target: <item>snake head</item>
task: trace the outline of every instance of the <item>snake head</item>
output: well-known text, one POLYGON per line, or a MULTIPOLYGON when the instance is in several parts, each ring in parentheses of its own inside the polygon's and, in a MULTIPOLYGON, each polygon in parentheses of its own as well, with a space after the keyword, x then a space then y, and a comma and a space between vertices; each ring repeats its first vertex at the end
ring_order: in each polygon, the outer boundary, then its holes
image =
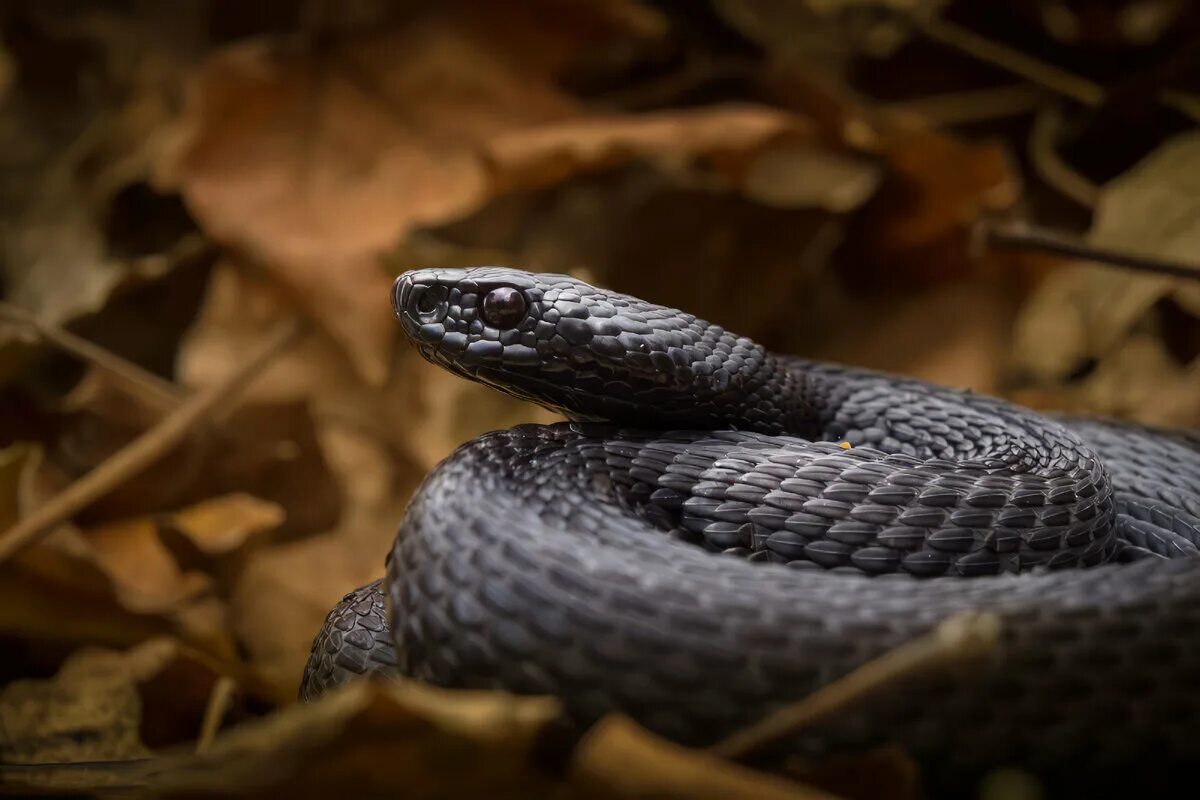
POLYGON ((746 417, 740 403, 773 374, 761 347, 683 312, 596 287, 564 274, 537 274, 495 266, 466 269, 422 269, 404 273, 394 282, 392 306, 408 337, 426 359, 456 373, 578 419, 600 419, 636 424, 711 425, 746 417))

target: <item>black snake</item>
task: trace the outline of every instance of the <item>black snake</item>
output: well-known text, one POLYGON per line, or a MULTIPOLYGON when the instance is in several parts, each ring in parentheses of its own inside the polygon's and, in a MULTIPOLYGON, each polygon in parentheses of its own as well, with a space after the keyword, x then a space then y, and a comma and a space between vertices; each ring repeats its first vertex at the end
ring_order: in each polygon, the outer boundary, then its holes
POLYGON ((397 672, 441 685, 557 695, 577 729, 616 709, 659 733, 688 744, 709 744, 965 610, 993 611, 1001 625, 997 653, 976 668, 930 676, 802 734, 793 749, 813 756, 897 741, 920 762, 931 785, 964 786, 991 767, 1014 764, 1068 787, 1135 776, 1138 782, 1193 774, 1200 746, 1200 435, 1077 419, 1049 419, 1000 400, 872 372, 783 356, 683 312, 603 290, 566 276, 481 268, 418 270, 397 279, 392 303, 407 335, 426 359, 460 375, 564 413, 572 422, 496 431, 463 445, 428 476, 412 500, 388 561, 387 578, 346 596, 316 639, 300 693, 305 700, 364 671, 397 672))

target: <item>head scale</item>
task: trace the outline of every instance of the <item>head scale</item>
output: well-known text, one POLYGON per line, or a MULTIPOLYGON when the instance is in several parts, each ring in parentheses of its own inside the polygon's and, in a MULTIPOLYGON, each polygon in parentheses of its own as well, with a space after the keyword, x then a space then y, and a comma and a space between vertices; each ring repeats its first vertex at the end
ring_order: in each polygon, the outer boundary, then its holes
POLYGON ((579 419, 603 419, 630 424, 679 427, 724 425, 771 430, 782 430, 786 422, 767 420, 772 414, 754 410, 752 424, 746 424, 747 407, 772 390, 780 375, 760 346, 685 313, 598 288, 566 275, 532 273, 495 266, 466 269, 422 269, 400 275, 393 288, 393 308, 407 335, 425 358, 454 372, 579 419))

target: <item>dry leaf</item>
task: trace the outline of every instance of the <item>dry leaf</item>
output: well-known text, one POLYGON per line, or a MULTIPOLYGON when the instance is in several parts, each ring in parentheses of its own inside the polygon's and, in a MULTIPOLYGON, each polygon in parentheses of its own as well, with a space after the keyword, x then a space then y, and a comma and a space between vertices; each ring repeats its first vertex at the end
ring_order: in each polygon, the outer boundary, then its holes
POLYGON ((88 530, 85 537, 99 565, 108 575, 124 606, 138 613, 166 614, 177 610, 213 588, 212 579, 205 573, 186 570, 181 566, 163 538, 163 532, 184 537, 199 551, 210 556, 227 556, 247 542, 247 538, 274 530, 284 520, 284 510, 278 506, 244 494, 235 494, 209 500, 171 515, 158 515, 113 522, 88 530))
POLYGON ((439 222, 474 209, 488 197, 487 179, 479 153, 481 143, 504 131, 572 114, 575 104, 551 86, 548 75, 530 71, 507 52, 512 43, 498 35, 482 36, 451 15, 426 19, 401 30, 342 45, 323 53, 283 54, 258 44, 238 46, 211 59, 192 82, 186 115, 187 143, 174 163, 163 168, 210 234, 251 254, 271 268, 351 354, 356 366, 371 383, 385 379, 393 329, 386 293, 391 281, 376 257, 413 226, 439 222))
POLYGON ((206 501, 182 510, 168 518, 159 520, 160 526, 169 526, 186 537, 203 553, 213 556, 225 556, 244 546, 250 537, 274 530, 285 520, 285 510, 277 504, 264 501, 248 494, 238 493, 206 501))
POLYGON ((550 777, 532 765, 533 751, 546 726, 558 715, 557 702, 547 698, 523 698, 497 693, 448 692, 410 682, 360 682, 329 693, 313 704, 295 706, 224 734, 202 757, 165 760, 155 764, 145 777, 159 794, 196 798, 218 796, 317 798, 343 795, 351 786, 354 797, 459 798, 532 798, 549 796, 550 777))
POLYGON ((52 679, 14 681, 0 693, 0 762, 17 763, 96 761, 148 757, 150 748, 187 740, 197 733, 207 699, 218 677, 210 664, 171 639, 152 639, 126 652, 84 648, 71 655, 52 679))
POLYGON ((560 182, 574 175, 618 165, 635 158, 654 159, 684 165, 691 161, 706 158, 725 168, 727 181, 735 187, 742 182, 745 166, 758 150, 786 136, 790 141, 812 139, 812 129, 801 116, 763 106, 731 104, 700 109, 604 117, 590 116, 554 124, 547 124, 496 136, 487 143, 486 152, 496 189, 534 188, 560 182))
POLYGON ((834 796, 815 788, 800 785, 779 777, 756 772, 720 759, 702 751, 686 749, 649 733, 621 715, 610 715, 595 725, 574 750, 568 772, 568 797, 591 800, 739 800, 746 797, 767 800, 834 800, 834 796))
POLYGON ((901 286, 918 281, 928 283, 962 275, 971 268, 967 246, 970 227, 982 214, 1009 208, 1017 199, 1021 186, 1004 146, 998 143, 969 144, 936 131, 895 129, 884 134, 881 150, 891 169, 878 193, 858 217, 846 241, 851 244, 842 263, 873 286, 901 286))
POLYGON ((858 208, 872 196, 882 179, 882 173, 877 165, 867 160, 792 141, 768 146, 754 158, 747 172, 743 189, 747 197, 770 206, 788 208, 816 207, 837 213, 846 213, 858 208))
MULTIPOLYGON (((1183 364, 1164 349, 1161 336, 1149 338, 1139 328, 1154 319, 1156 306, 1168 297, 1186 314, 1194 316, 1192 328, 1200 327, 1200 289, 1195 282, 1082 263, 1050 274, 1023 311, 1016 329, 1016 357, 1019 367, 1044 387, 1060 384, 1091 361, 1096 365, 1081 385, 1041 402, 1088 411, 1185 426, 1200 423, 1195 397, 1200 358, 1183 364)), ((1193 188, 1200 179, 1200 134, 1179 135, 1103 188, 1088 240, 1099 247, 1133 252, 1191 263, 1200 249, 1200 199, 1193 188)))
MULTIPOLYGON (((129 645, 157 635, 172 634, 220 660, 231 663, 237 659, 232 639, 226 631, 224 607, 218 599, 204 595, 211 582, 207 576, 193 571, 185 577, 147 520, 115 530, 97 546, 71 524, 60 525, 40 541, 0 567, 0 631, 39 641, 129 645)), ((48 495, 36 485, 44 476, 40 449, 29 445, 5 449, 0 470, 0 509, 8 509, 18 518, 48 495)))

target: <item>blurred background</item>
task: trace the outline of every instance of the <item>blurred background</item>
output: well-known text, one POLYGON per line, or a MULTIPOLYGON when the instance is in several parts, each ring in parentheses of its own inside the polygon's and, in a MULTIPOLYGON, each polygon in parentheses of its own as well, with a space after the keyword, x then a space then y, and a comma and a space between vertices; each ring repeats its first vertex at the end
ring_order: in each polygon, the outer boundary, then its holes
POLYGON ((565 273, 701 315, 777 350, 878 368, 1009 397, 1034 407, 1190 427, 1200 422, 1200 279, 1130 271, 1089 261, 1096 253, 1194 268, 1200 256, 1200 7, 1182 0, 1021 0, 1014 2, 800 0, 437 2, 234 0, 7 0, 0 9, 0 675, 0 760, 66 744, 71 725, 38 690, 78 700, 92 684, 133 692, 152 713, 128 721, 124 707, 93 712, 125 720, 119 753, 194 738, 214 684, 232 679, 253 715, 292 700, 314 631, 341 594, 378 576, 407 497, 424 474, 457 444, 486 430, 552 416, 428 367, 402 341, 388 305, 391 279, 410 266, 500 264, 565 273))

